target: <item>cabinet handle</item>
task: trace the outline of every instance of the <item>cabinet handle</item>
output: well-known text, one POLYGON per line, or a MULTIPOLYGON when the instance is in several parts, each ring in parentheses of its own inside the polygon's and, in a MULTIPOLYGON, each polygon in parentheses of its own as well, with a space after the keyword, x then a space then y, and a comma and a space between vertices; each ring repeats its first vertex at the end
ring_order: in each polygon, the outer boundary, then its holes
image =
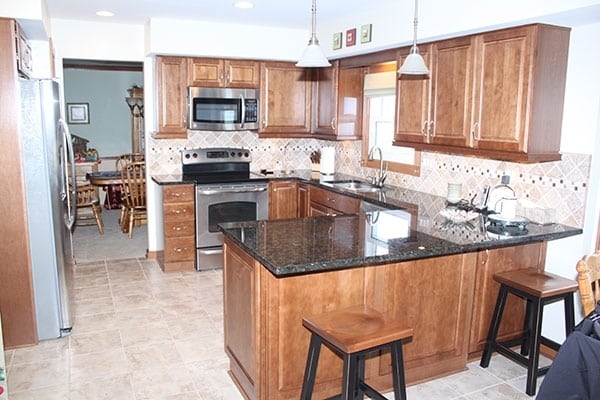
POLYGON ((172 230, 177 231, 181 231, 185 229, 184 227, 178 226, 174 226, 172 229, 172 230))
POLYGON ((328 198, 327 200, 330 202, 335 203, 335 198, 328 198))
POLYGON ((173 210, 174 215, 175 214, 179 214, 186 213, 186 209, 175 209, 177 210, 173 210))
POLYGON ((229 66, 226 75, 226 79, 227 83, 231 83, 232 81, 232 68, 233 67, 229 66))
POLYGON ((219 78, 219 80, 223 82, 225 78, 225 72, 222 68, 220 71, 219 78))
POLYGON ((265 121, 263 118, 262 123, 262 127, 265 128, 267 127, 266 119, 265 121))
POLYGON ((486 249, 485 252, 485 258, 486 259, 482 260, 481 265, 487 265, 487 264, 489 260, 489 250, 486 249))
POLYGON ((479 122, 475 122, 472 127, 471 133, 473 140, 480 140, 480 133, 479 126, 479 122))
POLYGON ((183 247, 185 248, 174 248, 173 250, 178 253, 181 253, 187 250, 187 248, 183 247))
POLYGON ((172 192, 171 197, 175 197, 178 198, 183 195, 180 193, 173 193, 172 192))
POLYGON ((331 120, 330 125, 333 130, 334 130, 338 129, 336 127, 336 123, 337 121, 335 117, 334 116, 331 120))
POLYGON ((435 122, 433 121, 428 121, 428 134, 433 138, 435 136, 434 127, 435 122))
POLYGON ((423 121, 422 127, 421 132, 422 130, 422 135, 426 137, 428 136, 428 121, 423 121))

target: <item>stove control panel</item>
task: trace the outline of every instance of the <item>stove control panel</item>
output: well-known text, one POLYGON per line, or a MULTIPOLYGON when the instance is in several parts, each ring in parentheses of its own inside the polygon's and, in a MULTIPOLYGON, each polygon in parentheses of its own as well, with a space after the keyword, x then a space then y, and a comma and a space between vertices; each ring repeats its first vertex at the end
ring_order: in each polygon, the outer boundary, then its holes
POLYGON ((182 163, 185 165, 206 163, 235 162, 242 162, 251 163, 251 154, 250 150, 242 148, 200 148, 198 149, 190 149, 182 150, 182 163))

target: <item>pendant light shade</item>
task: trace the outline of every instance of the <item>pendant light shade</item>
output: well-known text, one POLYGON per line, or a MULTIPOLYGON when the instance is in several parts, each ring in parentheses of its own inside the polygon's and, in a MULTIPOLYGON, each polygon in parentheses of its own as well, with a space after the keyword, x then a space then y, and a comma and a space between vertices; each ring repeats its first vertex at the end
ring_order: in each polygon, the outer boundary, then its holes
POLYGON ((429 71, 426 65, 424 60, 418 51, 417 42, 418 9, 418 0, 415 0, 414 30, 413 40, 413 44, 409 54, 404 61, 398 72, 401 75, 429 75, 429 71))
POLYGON ((311 37, 309 40, 307 48, 304 51, 300 59, 295 65, 299 67, 326 67, 331 65, 325 56, 319 44, 319 42, 316 36, 316 0, 312 0, 312 28, 311 37))

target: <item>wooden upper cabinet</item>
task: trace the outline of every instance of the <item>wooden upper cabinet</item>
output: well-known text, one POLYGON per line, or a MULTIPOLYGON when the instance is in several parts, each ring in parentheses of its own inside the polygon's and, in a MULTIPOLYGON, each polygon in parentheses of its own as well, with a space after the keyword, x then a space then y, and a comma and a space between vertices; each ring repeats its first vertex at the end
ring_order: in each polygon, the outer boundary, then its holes
POLYGON ((158 128, 154 138, 162 138, 166 139, 175 138, 187 138, 186 110, 187 70, 187 59, 183 57, 178 57, 156 56, 156 63, 157 95, 157 112, 158 128))
MULTIPOLYGON (((397 87, 397 127, 395 141, 414 143, 428 143, 459 146, 469 145, 471 123, 470 118, 472 91, 472 76, 474 53, 474 37, 464 37, 434 43, 420 47, 420 51, 430 71, 430 76, 426 79, 420 76, 403 76, 399 79, 397 87)), ((399 51, 398 65, 400 65, 409 54, 410 48, 404 48, 399 51)))
POLYGON ((364 72, 363 68, 340 68, 339 61, 332 61, 332 67, 315 69, 315 84, 314 88, 315 94, 313 104, 313 136, 321 139, 338 140, 360 139, 362 135, 362 112, 364 72))
POLYGON ((570 29, 566 28, 537 24, 479 35, 480 45, 476 69, 476 107, 474 121, 475 127, 474 132, 477 149, 495 152, 501 151, 509 153, 514 160, 532 162, 561 160, 559 154, 570 29))
POLYGON ((260 75, 258 62, 249 60, 235 60, 204 58, 190 58, 188 61, 189 86, 211 87, 258 88, 260 75))
MULTIPOLYGON (((397 81, 396 92, 397 98, 395 142, 418 143, 428 143, 427 131, 429 119, 429 103, 431 88, 430 79, 425 79, 420 76, 414 76, 406 75, 397 81)), ((420 53, 424 60, 427 66, 431 69, 431 45, 423 45, 419 47, 420 53)), ((410 48, 404 48, 398 51, 398 65, 402 65, 403 60, 409 55, 410 48)))
POLYGON ((312 83, 311 69, 296 67, 293 63, 277 62, 265 62, 261 64, 260 122, 259 135, 263 137, 310 137, 311 124, 312 83))
MULTIPOLYGON (((535 24, 442 41, 420 46, 431 73, 428 79, 416 78, 400 79, 398 86, 397 126, 394 143, 419 149, 457 153, 518 162, 537 162, 560 160, 559 154, 569 36, 569 28, 535 24)), ((401 49, 399 63, 409 50, 401 49)))

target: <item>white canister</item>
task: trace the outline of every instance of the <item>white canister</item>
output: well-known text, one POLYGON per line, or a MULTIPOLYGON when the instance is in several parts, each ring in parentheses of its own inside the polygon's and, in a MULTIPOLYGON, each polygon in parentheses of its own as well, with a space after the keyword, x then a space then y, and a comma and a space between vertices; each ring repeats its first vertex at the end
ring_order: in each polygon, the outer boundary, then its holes
POLYGON ((335 172, 335 147, 321 147, 320 173, 324 175, 333 175, 335 172))
POLYGON ((458 203, 461 199, 462 186, 461 183, 448 183, 447 196, 446 200, 448 201, 446 202, 453 204, 458 203))

